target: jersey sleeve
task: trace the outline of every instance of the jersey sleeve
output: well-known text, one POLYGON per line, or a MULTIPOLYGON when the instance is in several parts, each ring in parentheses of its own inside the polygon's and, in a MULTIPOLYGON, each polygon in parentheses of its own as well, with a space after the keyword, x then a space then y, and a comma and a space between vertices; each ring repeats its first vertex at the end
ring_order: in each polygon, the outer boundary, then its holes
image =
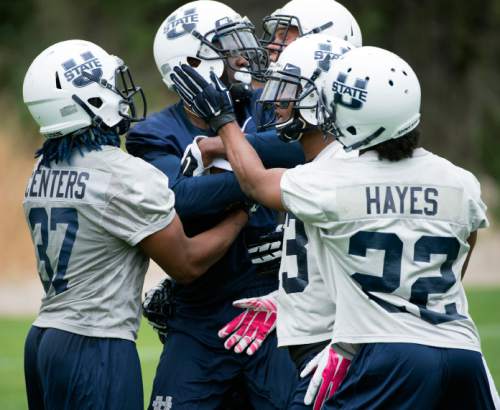
POLYGON ((480 184, 476 177, 466 170, 464 180, 464 185, 467 201, 467 208, 469 228, 471 232, 477 231, 478 229, 487 228, 489 224, 486 213, 487 207, 481 197, 481 189, 480 184))
POLYGON ((104 229, 114 236, 121 239, 133 247, 148 236, 168 226, 175 216, 175 199, 174 194, 168 187, 168 178, 162 173, 150 165, 141 160, 134 158, 128 165, 122 168, 122 172, 118 177, 120 181, 115 184, 117 188, 113 193, 108 202, 104 212, 102 222, 104 229))
POLYGON ((282 203, 288 211, 304 222, 313 224, 316 223, 328 222, 326 214, 321 204, 325 194, 322 190, 319 177, 311 178, 310 163, 285 171, 280 182, 282 203))

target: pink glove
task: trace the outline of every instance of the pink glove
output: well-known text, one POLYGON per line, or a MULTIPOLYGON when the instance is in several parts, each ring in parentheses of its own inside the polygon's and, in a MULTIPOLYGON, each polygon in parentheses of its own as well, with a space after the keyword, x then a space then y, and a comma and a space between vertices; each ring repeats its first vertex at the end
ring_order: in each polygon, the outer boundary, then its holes
POLYGON ((267 336, 275 329, 276 325, 277 308, 276 303, 277 291, 265 296, 243 299, 233 302, 233 306, 246 310, 230 322, 218 332, 218 337, 223 338, 228 337, 224 344, 225 348, 229 350, 233 348, 236 353, 240 353, 246 350, 247 355, 253 355, 260 347, 267 336))
POLYGON ((310 374, 315 369, 316 369, 307 389, 304 401, 305 405, 311 405, 314 400, 313 410, 320 410, 325 402, 332 397, 343 380, 348 370, 351 361, 338 354, 329 344, 309 362, 299 376, 303 378, 310 374))

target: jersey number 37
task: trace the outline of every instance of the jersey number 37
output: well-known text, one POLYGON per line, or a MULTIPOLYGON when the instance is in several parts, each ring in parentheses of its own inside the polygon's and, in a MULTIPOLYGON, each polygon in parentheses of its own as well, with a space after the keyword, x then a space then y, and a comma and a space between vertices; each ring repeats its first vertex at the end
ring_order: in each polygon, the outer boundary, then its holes
POLYGON ((76 236, 79 227, 78 220, 78 215, 76 209, 63 207, 50 209, 50 219, 46 208, 37 207, 31 209, 29 213, 29 221, 37 251, 39 264, 44 263, 45 276, 40 268, 41 280, 46 293, 53 287, 56 295, 67 289, 67 280, 64 279, 76 236), (58 255, 48 255, 49 241, 49 236, 57 234, 57 227, 62 224, 68 225, 67 226, 58 255), (58 261, 55 272, 51 261, 58 261), (35 230, 38 224, 40 227, 39 231, 35 230))

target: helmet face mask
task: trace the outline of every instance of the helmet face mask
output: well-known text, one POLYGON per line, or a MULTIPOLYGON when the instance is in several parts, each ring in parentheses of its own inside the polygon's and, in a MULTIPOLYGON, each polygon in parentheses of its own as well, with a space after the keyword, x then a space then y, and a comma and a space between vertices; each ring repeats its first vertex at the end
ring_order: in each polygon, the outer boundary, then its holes
MULTIPOLYGON (((121 98, 118 104, 118 114, 128 123, 127 126, 132 122, 138 122, 142 121, 146 118, 147 110, 147 105, 145 95, 141 87, 136 86, 129 68, 124 64, 122 60, 116 57, 118 65, 113 78, 115 84, 96 76, 91 73, 84 71, 81 75, 89 80, 94 82, 117 95, 121 98)), ((89 99, 88 103, 98 109, 102 103, 99 98, 89 99)), ((93 121, 102 127, 102 121, 91 115, 93 121)), ((80 98, 72 98, 85 110, 80 98)), ((121 130, 123 130, 123 124, 121 124, 121 130)))
POLYGON ((317 129, 329 132, 330 122, 326 120, 329 116, 322 90, 322 82, 325 74, 340 56, 351 49, 352 45, 345 41, 323 34, 314 34, 299 39, 288 46, 283 52, 277 62, 271 65, 271 69, 266 75, 267 81, 260 98, 257 102, 258 123, 261 130, 275 127, 280 137, 287 142, 299 140, 304 133, 317 129))
POLYGON ((282 7, 263 19, 263 35, 260 41, 262 45, 269 49, 274 59, 293 41, 297 38, 313 34, 322 33, 348 41, 354 46, 359 48, 362 44, 361 31, 354 17, 345 7, 333 0, 291 0, 282 7))
POLYGON ((300 75, 300 68, 291 64, 287 64, 283 70, 277 71, 266 77, 267 81, 261 96, 257 103, 260 107, 258 113, 267 113, 267 115, 262 115, 259 128, 263 130, 275 127, 278 131, 281 138, 288 142, 300 139, 303 133, 310 128, 300 114, 300 110, 318 110, 317 103, 312 104, 307 98, 313 93, 319 93, 313 79, 305 77, 300 75))
POLYGON ((228 67, 236 72, 243 72, 248 73, 257 78, 261 78, 267 68, 269 60, 267 51, 260 45, 255 34, 255 29, 248 19, 244 18, 237 22, 229 22, 225 24, 220 24, 215 29, 210 31, 203 36, 199 33, 195 31, 191 33, 196 37, 208 48, 215 52, 218 55, 213 57, 213 53, 207 54, 203 52, 207 49, 202 46, 196 56, 203 60, 212 60, 220 58, 224 59, 228 67), (242 57, 248 62, 245 70, 233 63, 234 58, 242 57))
POLYGON ((295 16, 285 15, 278 15, 266 16, 263 20, 263 35, 260 41, 261 44, 269 49, 271 49, 279 54, 288 45, 289 33, 293 33, 294 39, 304 35, 299 19, 295 16))
POLYGON ((170 75, 174 67, 184 64, 190 64, 209 82, 210 72, 214 72, 220 79, 225 69, 240 74, 239 81, 249 84, 253 77, 259 79, 267 69, 268 63, 268 53, 259 43, 255 33, 255 28, 246 17, 242 17, 225 4, 216 1, 204 0, 189 2, 182 6, 169 15, 161 25, 156 35, 154 45, 154 55, 157 66, 165 83, 169 88, 173 87, 170 75), (196 64, 192 65, 193 59, 197 60, 196 64))
POLYGON ((121 107, 124 107, 119 110, 119 114, 130 122, 138 122, 142 121, 146 118, 147 110, 147 102, 143 91, 141 87, 135 85, 133 78, 128 66, 122 64, 115 70, 115 90, 122 98, 121 107))

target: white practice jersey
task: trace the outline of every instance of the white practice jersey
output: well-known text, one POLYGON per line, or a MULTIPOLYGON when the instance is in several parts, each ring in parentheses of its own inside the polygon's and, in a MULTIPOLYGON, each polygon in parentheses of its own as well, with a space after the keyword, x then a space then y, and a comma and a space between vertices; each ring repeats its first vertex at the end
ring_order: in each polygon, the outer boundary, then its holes
POLYGON ((52 163, 50 168, 37 165, 28 183, 23 204, 26 219, 32 235, 39 272, 46 294, 43 298, 39 314, 33 325, 55 328, 86 336, 119 338, 132 340, 136 338, 141 316, 141 292, 149 259, 136 245, 144 238, 166 227, 174 219, 174 193, 168 189, 168 178, 158 170, 140 159, 133 157, 116 147, 104 146, 102 150, 86 153, 84 157, 74 154, 71 163, 52 163))
MULTIPOLYGON (((277 332, 279 346, 298 345, 322 342, 331 339, 335 314, 335 306, 333 295, 328 292, 319 271, 316 260, 321 247, 321 240, 318 229, 309 229, 306 234, 304 223, 295 217, 292 213, 288 213, 284 226, 284 234, 281 266, 279 275, 280 281, 278 301, 277 332)), ((346 154, 339 142, 333 142, 315 158, 313 162, 328 161, 332 158, 345 158, 357 156, 357 152, 346 154)))
POLYGON ((324 249, 317 261, 327 288, 336 297, 336 317, 332 340, 348 350, 355 351, 357 344, 379 342, 408 342, 440 347, 480 350, 479 335, 468 313, 467 301, 461 280, 461 271, 470 247, 467 240, 471 233, 488 225, 484 204, 481 200, 479 183, 472 174, 423 149, 416 149, 412 158, 396 162, 380 161, 373 150, 356 158, 313 162, 285 172, 281 183, 283 204, 309 227, 318 228, 324 249))

